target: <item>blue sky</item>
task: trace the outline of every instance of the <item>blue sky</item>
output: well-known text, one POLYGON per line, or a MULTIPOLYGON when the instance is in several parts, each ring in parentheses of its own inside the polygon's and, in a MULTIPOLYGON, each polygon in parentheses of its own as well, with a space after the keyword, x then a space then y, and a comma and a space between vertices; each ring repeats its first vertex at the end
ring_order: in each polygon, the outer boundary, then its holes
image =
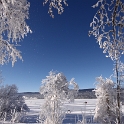
POLYGON ((27 34, 29 35, 20 42, 21 46, 17 48, 22 51, 23 62, 19 60, 15 63, 14 67, 12 67, 11 62, 5 65, 1 66, 2 74, 4 80, 3 84, 16 84, 20 92, 25 92, 34 91, 38 92, 41 85, 41 80, 45 78, 51 70, 57 71, 59 72, 63 72, 66 77, 68 81, 74 77, 80 88, 80 89, 93 88, 95 87, 94 82, 96 77, 101 75, 104 77, 109 77, 113 72, 113 63, 110 58, 106 58, 99 46, 96 42, 95 38, 93 36, 89 37, 88 32, 90 29, 90 23, 97 9, 93 9, 91 6, 97 2, 97 0, 68 0, 69 7, 64 6, 65 10, 62 15, 58 15, 56 9, 54 12, 56 18, 52 19, 47 12, 48 10, 48 5, 43 7, 42 0, 29 0, 30 4, 29 19, 27 22, 33 32, 32 34, 27 34))

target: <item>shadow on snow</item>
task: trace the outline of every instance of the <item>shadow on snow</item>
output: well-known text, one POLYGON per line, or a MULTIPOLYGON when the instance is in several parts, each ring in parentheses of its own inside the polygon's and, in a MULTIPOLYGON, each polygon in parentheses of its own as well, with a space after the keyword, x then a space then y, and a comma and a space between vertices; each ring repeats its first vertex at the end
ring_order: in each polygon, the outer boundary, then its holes
MULTIPOLYGON (((83 120, 84 117, 84 119, 87 124, 88 123, 95 123, 93 120, 93 116, 89 115, 90 116, 86 115, 85 118, 84 116, 83 118, 81 114, 66 114, 64 121, 63 119, 63 124, 67 124, 71 123, 72 124, 76 124, 78 122, 83 120)), ((39 123, 38 118, 40 117, 37 115, 29 115, 22 117, 22 118, 20 122, 21 123, 39 123)))

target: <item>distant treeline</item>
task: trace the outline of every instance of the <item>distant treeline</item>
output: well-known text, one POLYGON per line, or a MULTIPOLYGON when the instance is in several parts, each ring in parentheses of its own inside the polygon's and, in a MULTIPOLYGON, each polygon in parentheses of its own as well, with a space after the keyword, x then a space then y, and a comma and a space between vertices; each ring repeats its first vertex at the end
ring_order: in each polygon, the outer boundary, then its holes
MULTIPOLYGON (((76 99, 92 99, 97 98, 95 96, 95 92, 93 90, 95 89, 80 89, 78 92, 78 93, 75 98, 76 99)), ((43 99, 44 98, 43 95, 42 95, 38 92, 22 92, 24 93, 19 93, 19 94, 28 98, 32 98, 43 99)))
MULTIPOLYGON (((79 90, 77 95, 76 95, 75 99, 95 99, 96 98, 95 93, 96 92, 92 90, 95 90, 93 88, 91 89, 81 89, 79 90)), ((18 93, 21 95, 26 97, 27 98, 32 98, 43 99, 44 98, 43 95, 42 95, 38 92, 24 92, 22 93, 18 93)), ((124 88, 122 88, 121 91, 121 99, 124 104, 124 88)), ((116 88, 115 91, 116 93, 116 88)))

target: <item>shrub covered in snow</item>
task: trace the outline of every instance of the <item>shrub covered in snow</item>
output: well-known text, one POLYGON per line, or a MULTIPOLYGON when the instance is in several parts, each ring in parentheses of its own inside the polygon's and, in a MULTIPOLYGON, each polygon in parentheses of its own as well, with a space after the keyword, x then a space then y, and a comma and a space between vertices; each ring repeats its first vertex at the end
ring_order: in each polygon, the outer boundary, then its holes
POLYGON ((16 112, 20 113, 24 111, 30 110, 29 109, 25 103, 24 99, 23 98, 23 97, 18 94, 18 90, 16 86, 17 85, 7 85, 5 86, 1 86, 0 89, 0 118, 1 120, 5 119, 4 120, 8 119, 12 119, 14 113, 15 114, 16 112))

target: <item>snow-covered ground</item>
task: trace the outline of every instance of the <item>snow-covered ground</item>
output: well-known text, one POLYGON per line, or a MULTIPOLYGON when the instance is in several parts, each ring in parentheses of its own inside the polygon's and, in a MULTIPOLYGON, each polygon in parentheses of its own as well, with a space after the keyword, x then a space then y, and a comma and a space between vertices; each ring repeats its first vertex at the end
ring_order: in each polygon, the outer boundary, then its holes
MULTIPOLYGON (((93 122, 94 108, 95 110, 96 99, 76 99, 74 103, 69 103, 64 105, 64 109, 66 106, 67 114, 65 120, 64 119, 63 124, 77 124, 75 123, 79 120, 82 120, 82 114, 85 117, 88 123, 86 124, 96 124, 94 123, 90 123, 93 122)), ((22 119, 21 123, 29 123, 27 124, 32 123, 38 123, 38 116, 41 110, 42 109, 40 109, 42 105, 44 102, 44 100, 42 99, 26 99, 25 101, 29 108, 30 108, 30 112, 27 112, 25 116, 22 119)), ((122 109, 124 113, 124 105, 122 108, 122 109)))
MULTIPOLYGON (((75 99, 74 103, 67 103, 64 105, 64 109, 65 107, 67 111, 66 112, 67 114, 65 120, 62 122, 67 124, 68 123, 75 124, 78 120, 82 120, 82 115, 84 115, 87 119, 88 120, 90 121, 88 122, 93 121, 93 117, 96 101, 96 99, 75 99)), ((35 123, 41 110, 42 109, 40 109, 44 101, 43 99, 26 99, 25 101, 29 108, 30 108, 30 112, 28 112, 26 118, 25 118, 22 120, 26 123, 35 123)))
MULTIPOLYGON (((86 113, 90 112, 90 113, 94 111, 96 102, 96 99, 75 99, 74 103, 68 103, 63 106, 68 110, 70 110, 72 114, 79 114, 83 113, 80 111, 85 111, 86 113)), ((38 114, 40 112, 40 108, 42 105, 44 101, 43 99, 29 99, 24 101, 26 102, 26 103, 30 109, 30 113, 38 114)))

